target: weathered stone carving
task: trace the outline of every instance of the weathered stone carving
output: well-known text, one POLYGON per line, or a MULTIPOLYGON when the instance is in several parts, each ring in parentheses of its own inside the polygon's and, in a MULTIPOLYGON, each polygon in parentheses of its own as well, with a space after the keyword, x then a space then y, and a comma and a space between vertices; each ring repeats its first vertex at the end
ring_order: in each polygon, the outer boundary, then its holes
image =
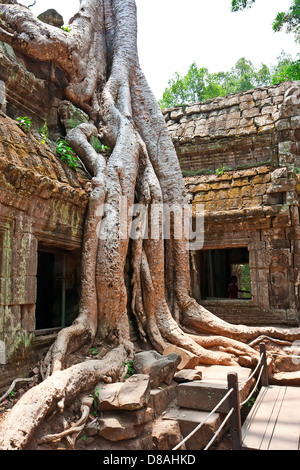
POLYGON ((269 295, 270 301, 270 306, 274 308, 288 308, 289 304, 288 297, 288 283, 287 270, 286 266, 281 265, 280 262, 279 257, 273 256, 271 262, 269 269, 270 283, 269 295))
POLYGON ((54 9, 48 9, 48 10, 42 13, 38 16, 38 20, 39 19, 45 23, 60 28, 64 23, 63 17, 54 9))

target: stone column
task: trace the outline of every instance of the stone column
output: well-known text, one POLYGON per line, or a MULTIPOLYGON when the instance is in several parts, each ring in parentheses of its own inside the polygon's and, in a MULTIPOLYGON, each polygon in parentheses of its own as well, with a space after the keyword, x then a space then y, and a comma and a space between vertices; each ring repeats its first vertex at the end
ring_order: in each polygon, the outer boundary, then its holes
POLYGON ((251 282, 252 299, 254 303, 259 307, 263 309, 269 309, 269 299, 268 290, 269 286, 268 279, 269 278, 268 271, 268 265, 266 261, 266 241, 256 241, 251 243, 250 243, 248 247, 249 251, 249 262, 251 282))
POLYGON ((1 248, 0 283, 0 339, 2 342, 0 345, 1 352, 0 363, 5 363, 14 355, 18 353, 23 353, 25 348, 30 344, 35 328, 36 277, 37 267, 37 241, 31 232, 31 222, 24 213, 19 212, 10 224, 8 222, 6 229, 0 237, 1 248))

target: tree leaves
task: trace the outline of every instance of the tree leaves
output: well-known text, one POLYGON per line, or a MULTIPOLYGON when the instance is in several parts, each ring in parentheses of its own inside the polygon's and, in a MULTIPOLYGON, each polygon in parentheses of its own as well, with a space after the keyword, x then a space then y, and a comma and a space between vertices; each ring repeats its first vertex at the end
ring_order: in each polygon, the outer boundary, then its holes
POLYGON ((170 107, 182 105, 190 103, 201 102, 218 97, 249 90, 262 86, 267 86, 289 80, 300 80, 300 60, 295 60, 284 52, 277 58, 278 62, 273 66, 269 67, 265 64, 261 64, 260 68, 255 68, 251 61, 241 57, 232 68, 227 72, 209 73, 208 69, 203 67, 198 68, 194 61, 185 76, 180 76, 177 72, 169 81, 169 87, 165 89, 162 98, 159 102, 161 108, 165 109, 170 107))
MULTIPOLYGON (((300 0, 292 0, 290 8, 287 12, 279 12, 273 22, 273 30, 276 32, 282 31, 285 26, 287 33, 294 33, 296 42, 300 42, 300 0)), ((249 8, 255 3, 255 0, 232 0, 231 9, 234 13, 235 12, 249 8)))
POLYGON ((250 8, 255 1, 256 0, 232 0, 232 11, 234 12, 245 9, 246 8, 250 8))

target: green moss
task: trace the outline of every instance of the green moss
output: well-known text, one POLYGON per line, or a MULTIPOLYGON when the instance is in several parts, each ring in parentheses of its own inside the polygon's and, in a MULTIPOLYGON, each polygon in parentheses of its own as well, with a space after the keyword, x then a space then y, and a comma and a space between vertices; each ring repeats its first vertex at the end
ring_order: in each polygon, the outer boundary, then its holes
MULTIPOLYGON (((239 165, 228 167, 223 165, 222 167, 215 170, 211 169, 200 169, 193 171, 182 170, 182 173, 183 177, 188 177, 205 175, 216 174, 222 174, 227 172, 228 171, 235 171, 239 170, 255 168, 268 165, 271 165, 272 161, 271 157, 270 159, 269 159, 265 161, 261 161, 254 164, 253 163, 249 164, 239 165)), ((299 171, 300 173, 300 168, 299 171)))
POLYGON ((189 177, 201 175, 207 175, 214 174, 215 172, 214 170, 206 169, 198 169, 200 170, 190 171, 182 170, 182 173, 184 177, 189 177))

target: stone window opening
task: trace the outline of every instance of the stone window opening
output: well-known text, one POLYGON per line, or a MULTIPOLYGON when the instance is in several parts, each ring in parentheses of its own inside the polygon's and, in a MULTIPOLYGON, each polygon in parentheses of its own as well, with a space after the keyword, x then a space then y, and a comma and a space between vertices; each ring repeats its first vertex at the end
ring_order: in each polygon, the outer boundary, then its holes
POLYGON ((37 335, 42 334, 63 328, 70 325, 78 315, 79 295, 80 273, 80 255, 79 251, 71 252, 44 246, 39 246, 38 253, 37 280, 37 293, 35 318, 36 324, 35 329, 37 335))
POLYGON ((205 249, 194 252, 194 256, 193 267, 197 274, 192 281, 192 288, 196 300, 246 300, 251 300, 251 284, 249 262, 249 253, 247 247, 239 247, 241 248, 213 249, 209 250, 205 249), (234 290, 237 291, 235 296, 229 293, 234 290), (232 277, 235 277, 232 284, 232 277), (234 284, 233 288, 229 285, 234 284))

